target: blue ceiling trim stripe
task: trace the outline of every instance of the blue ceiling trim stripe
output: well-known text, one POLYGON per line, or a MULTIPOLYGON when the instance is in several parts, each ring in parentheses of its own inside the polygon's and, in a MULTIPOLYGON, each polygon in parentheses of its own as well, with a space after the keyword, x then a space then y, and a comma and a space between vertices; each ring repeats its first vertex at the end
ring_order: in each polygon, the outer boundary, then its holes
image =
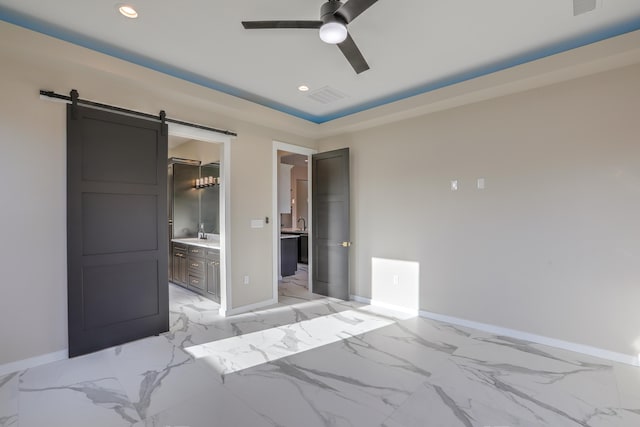
POLYGON ((4 21, 114 57, 193 83, 256 103, 293 116, 318 124, 327 122, 373 108, 459 83, 529 62, 634 31, 640 30, 640 15, 624 22, 541 48, 481 67, 477 68, 434 82, 403 91, 327 115, 317 116, 298 110, 248 92, 204 77, 165 63, 154 60, 149 58, 73 32, 31 17, 0 7, 0 20, 4 21))
POLYGON ((103 42, 59 27, 31 17, 0 7, 0 20, 74 44, 129 62, 202 86, 234 96, 316 123, 318 117, 242 90, 187 71, 171 65, 114 46, 103 42))
POLYGON ((513 67, 574 49, 617 36, 640 30, 640 17, 636 17, 623 23, 574 38, 569 39, 538 49, 478 68, 454 75, 444 79, 401 92, 347 109, 341 110, 335 113, 321 117, 318 123, 323 123, 390 103, 439 89, 513 67))

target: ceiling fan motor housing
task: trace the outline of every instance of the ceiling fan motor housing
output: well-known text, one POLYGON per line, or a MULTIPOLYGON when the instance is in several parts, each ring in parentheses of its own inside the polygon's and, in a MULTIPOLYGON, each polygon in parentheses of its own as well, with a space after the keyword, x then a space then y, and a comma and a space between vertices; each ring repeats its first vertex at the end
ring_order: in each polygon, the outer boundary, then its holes
POLYGON ((340 14, 334 14, 343 4, 340 0, 329 0, 321 6, 321 16, 320 18, 323 23, 338 22, 346 26, 347 22, 340 14))
POLYGON ((376 0, 347 0, 343 3, 339 0, 328 0, 321 5, 319 20, 282 20, 260 21, 241 21, 245 29, 317 29, 321 40, 326 43, 336 45, 358 75, 370 68, 348 31, 347 25, 378 1, 376 0))

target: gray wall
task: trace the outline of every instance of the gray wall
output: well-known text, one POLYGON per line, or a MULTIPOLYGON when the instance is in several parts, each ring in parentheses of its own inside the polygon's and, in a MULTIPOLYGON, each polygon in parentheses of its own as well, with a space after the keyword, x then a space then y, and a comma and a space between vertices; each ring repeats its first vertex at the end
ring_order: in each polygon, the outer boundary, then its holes
MULTIPOLYGON (((252 229, 249 221, 254 218, 263 218, 271 212, 271 152, 273 139, 314 147, 314 141, 281 131, 225 116, 219 110, 246 109, 249 116, 257 108, 249 103, 95 52, 0 22, 0 61, 2 72, 0 83, 0 136, 3 165, 0 174, 3 184, 0 188, 2 237, 0 248, 0 266, 3 276, 0 286, 0 364, 63 351, 67 348, 66 263, 66 105, 39 99, 39 89, 49 89, 66 94, 72 88, 79 89, 81 97, 147 112, 166 110, 170 117, 237 131, 238 135, 231 143, 231 215, 232 263, 230 275, 232 286, 233 308, 268 300, 272 297, 271 223, 262 229, 252 229), (251 285, 243 285, 243 275, 251 275, 251 285)), ((276 113, 264 110, 265 118, 276 113)), ((277 113, 273 118, 277 122, 283 114, 277 113)))
MULTIPOLYGON (((374 283, 376 298, 442 313, 633 354, 640 352, 640 302, 639 163, 640 68, 636 66, 361 132, 321 141, 322 149, 352 147, 353 293, 371 297, 374 283), (387 270, 371 275, 373 257, 404 262, 386 262, 387 270), (480 193, 470 187, 477 177, 487 178, 487 189, 480 193), (398 288, 390 287, 384 275, 400 271, 398 288), (449 191, 449 179, 461 181, 457 194, 449 191), (413 288, 415 266, 419 265, 419 283, 413 288)), ((0 364, 66 349, 66 231, 65 156, 66 138, 64 105, 39 100, 38 91, 43 88, 64 92, 76 87, 83 97, 143 111, 167 111, 170 116, 239 132, 231 144, 231 216, 233 308, 272 298, 272 229, 250 229, 250 219, 263 218, 271 212, 272 140, 316 148, 317 142, 299 136, 310 124, 195 85, 0 22, 0 93, 0 136, 3 158, 0 219, 3 235, 0 256, 3 279, 0 285, 0 364), (239 112, 254 123, 229 117, 239 112), (277 131, 268 126, 275 123, 292 132, 277 131), (251 277, 251 285, 241 285, 244 274, 251 277)))
POLYGON ((640 354, 640 115, 640 65, 613 71, 321 141, 320 151, 347 146, 351 147, 352 169, 352 293, 386 302, 566 340, 631 355, 640 354), (372 257, 384 260, 383 267, 372 274, 372 257), (486 190, 475 189, 476 178, 486 178, 486 190), (458 179, 460 191, 450 192, 450 180, 458 179), (413 266, 419 267, 419 283, 413 285, 413 266), (392 274, 400 275, 398 286, 392 285, 392 274))

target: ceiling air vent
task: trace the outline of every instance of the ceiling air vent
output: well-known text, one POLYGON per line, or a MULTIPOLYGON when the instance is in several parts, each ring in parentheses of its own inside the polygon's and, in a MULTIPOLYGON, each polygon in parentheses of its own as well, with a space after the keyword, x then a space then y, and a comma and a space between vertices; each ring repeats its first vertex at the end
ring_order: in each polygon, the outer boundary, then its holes
POLYGON ((323 104, 327 104, 332 103, 348 97, 336 89, 326 86, 309 94, 308 97, 318 102, 323 104))
POLYGON ((574 16, 576 16, 593 11, 597 5, 597 0, 573 0, 573 12, 574 16))

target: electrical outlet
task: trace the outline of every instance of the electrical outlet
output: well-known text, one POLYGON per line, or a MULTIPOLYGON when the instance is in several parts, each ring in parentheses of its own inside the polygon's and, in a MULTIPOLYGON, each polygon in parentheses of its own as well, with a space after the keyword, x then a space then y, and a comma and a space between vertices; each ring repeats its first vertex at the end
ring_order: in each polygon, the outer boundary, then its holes
POLYGON ((249 276, 247 275, 245 275, 243 279, 243 281, 244 285, 248 285, 250 282, 249 276))
POLYGON ((457 191, 458 189, 458 181, 456 180, 451 180, 451 191, 457 191))
POLYGON ((398 285, 399 283, 399 276, 397 275, 393 275, 393 285, 398 285))

